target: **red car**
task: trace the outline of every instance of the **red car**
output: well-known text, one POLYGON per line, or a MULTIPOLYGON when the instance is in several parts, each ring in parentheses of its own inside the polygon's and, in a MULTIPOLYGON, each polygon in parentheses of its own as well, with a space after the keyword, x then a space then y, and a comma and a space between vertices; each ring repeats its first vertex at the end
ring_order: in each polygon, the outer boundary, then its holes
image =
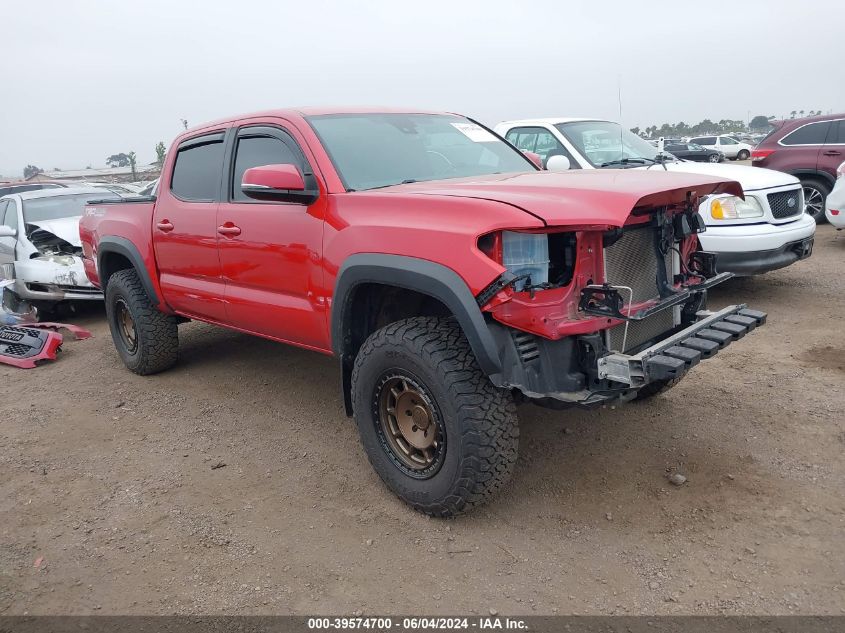
POLYGON ((107 317, 115 345, 127 367, 139 374, 153 374, 177 363, 178 324, 193 318, 336 356, 339 362, 343 397, 373 467, 392 490, 420 512, 447 517, 485 500, 508 480, 516 461, 518 433, 515 403, 527 400, 553 407, 590 407, 648 397, 677 383, 691 367, 764 322, 766 315, 736 304, 712 313, 705 310, 707 289, 731 275, 717 274, 713 255, 696 251, 698 197, 720 193, 743 195, 739 184, 701 175, 634 171, 543 172, 511 145, 480 124, 452 113, 314 109, 270 112, 221 120, 177 137, 164 165, 157 196, 117 202, 91 201, 80 223, 87 275, 105 291, 107 317))
POLYGON ((775 128, 757 146, 752 152, 753 165, 789 173, 801 179, 804 190, 806 212, 820 222, 824 217, 825 200, 836 182, 836 169, 845 159, 845 114, 838 114, 771 122, 775 128))

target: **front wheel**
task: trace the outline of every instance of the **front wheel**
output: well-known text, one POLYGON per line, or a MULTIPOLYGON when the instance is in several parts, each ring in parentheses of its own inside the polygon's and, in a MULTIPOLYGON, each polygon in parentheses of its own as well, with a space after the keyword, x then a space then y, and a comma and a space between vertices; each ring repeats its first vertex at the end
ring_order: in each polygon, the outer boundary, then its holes
POLYGON ((750 153, 746 150, 742 150, 738 153, 737 158, 738 160, 743 161, 748 160, 749 156, 750 158, 750 153))
POLYGON ((721 162, 722 158, 722 156, 718 154, 711 154, 709 157, 709 162, 713 163, 717 163, 721 162))
POLYGON ((805 204, 805 212, 813 218, 817 222, 822 222, 824 218, 825 201, 830 191, 830 187, 825 183, 819 180, 813 179, 802 180, 805 204))
POLYGON ((453 516, 486 501, 510 479, 517 458, 518 426, 515 405, 509 392, 496 388, 482 372, 460 327, 452 320, 429 317, 415 317, 393 323, 373 333, 362 346, 356 358, 352 378, 353 409, 361 440, 369 461, 382 480, 397 496, 417 510, 429 515, 444 517, 453 516))

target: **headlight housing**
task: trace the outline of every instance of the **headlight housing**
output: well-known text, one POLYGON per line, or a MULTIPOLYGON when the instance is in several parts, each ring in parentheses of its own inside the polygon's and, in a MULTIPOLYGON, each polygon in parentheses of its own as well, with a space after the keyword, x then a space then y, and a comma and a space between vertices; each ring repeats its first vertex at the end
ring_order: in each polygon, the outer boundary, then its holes
POLYGON ((758 201, 754 197, 750 197, 743 199, 736 196, 727 196, 713 199, 710 205, 710 215, 715 220, 729 220, 761 217, 765 214, 758 201))

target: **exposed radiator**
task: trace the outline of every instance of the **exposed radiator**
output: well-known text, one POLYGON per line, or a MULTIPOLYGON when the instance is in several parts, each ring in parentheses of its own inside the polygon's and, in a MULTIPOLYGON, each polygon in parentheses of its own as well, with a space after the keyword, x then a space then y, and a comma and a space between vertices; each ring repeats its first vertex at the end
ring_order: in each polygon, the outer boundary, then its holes
MULTIPOLYGON (((656 256, 653 244, 655 227, 647 227, 627 229, 617 241, 604 250, 606 279, 609 284, 617 286, 626 286, 632 289, 634 303, 659 298, 657 279, 658 264, 664 266, 669 281, 673 278, 673 261, 674 251, 669 251, 660 261, 656 256)), ((638 346, 672 328, 676 323, 675 318, 676 310, 671 308, 660 312, 642 321, 629 323, 625 349, 621 349, 625 336, 625 324, 620 325, 608 330, 608 347, 616 351, 625 352, 638 346)), ((621 293, 627 304, 629 292, 623 290, 621 293)))

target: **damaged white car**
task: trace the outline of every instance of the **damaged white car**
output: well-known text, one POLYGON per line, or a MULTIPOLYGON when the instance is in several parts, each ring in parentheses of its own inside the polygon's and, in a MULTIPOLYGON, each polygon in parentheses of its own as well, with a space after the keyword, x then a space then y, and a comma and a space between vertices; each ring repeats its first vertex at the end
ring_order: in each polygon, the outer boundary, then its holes
POLYGON ((93 199, 115 198, 115 194, 92 188, 61 188, 10 194, 0 199, 0 280, 13 280, 14 284, 5 284, 21 301, 47 310, 61 301, 102 300, 103 294, 90 283, 85 274, 81 258, 82 253, 78 224, 87 201, 93 199))

